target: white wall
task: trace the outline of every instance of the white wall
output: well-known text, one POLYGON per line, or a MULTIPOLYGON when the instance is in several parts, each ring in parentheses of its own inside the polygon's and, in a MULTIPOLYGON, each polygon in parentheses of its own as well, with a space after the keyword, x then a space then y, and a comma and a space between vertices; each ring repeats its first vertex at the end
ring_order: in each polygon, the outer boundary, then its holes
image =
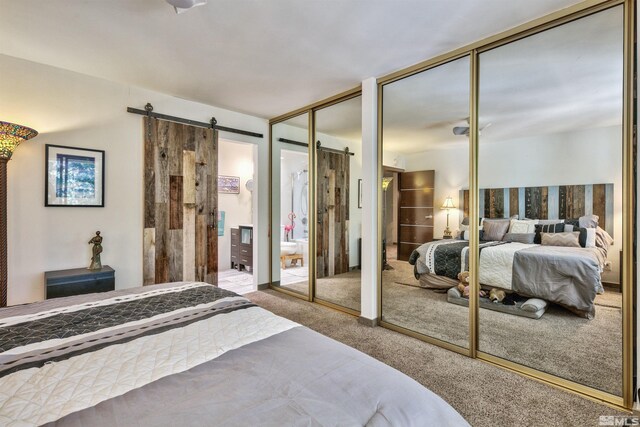
MULTIPOLYGON (((613 265, 612 271, 603 273, 604 282, 619 283, 619 252, 621 248, 622 226, 621 218, 622 206, 622 173, 621 130, 620 126, 591 129, 581 131, 517 139, 503 142, 480 142, 479 157, 479 188, 493 188, 614 183, 614 238, 616 242, 609 252, 609 259, 613 265)), ((468 188, 468 145, 458 144, 452 147, 425 152, 407 157, 407 171, 435 169, 435 205, 439 207, 450 194, 456 206, 460 206, 459 189, 468 188)), ((445 228, 446 212, 436 208, 434 236, 440 236, 445 228)), ((453 211, 450 217, 450 227, 454 232, 458 227, 459 214, 453 211)))
MULTIPOLYGON (((44 298, 43 275, 44 271, 89 266, 90 247, 87 243, 96 230, 101 230, 104 237, 103 263, 116 269, 116 288, 122 288, 142 285, 143 173, 143 140, 142 117, 125 112, 127 106, 141 108, 150 101, 157 112, 184 117, 206 122, 214 115, 221 125, 244 129, 269 135, 266 120, 44 65, 0 55, 0 119, 36 128, 41 134, 18 147, 8 169, 8 222, 9 304, 32 302, 44 298), (45 144, 53 144, 106 150, 105 208, 44 208, 44 160, 45 144)), ((221 137, 258 144, 260 161, 267 165, 268 145, 266 140, 221 132, 221 137)), ((267 220, 256 231, 256 250, 267 251, 267 220)), ((268 195, 267 167, 259 169, 258 191, 268 195)), ((268 210, 268 197, 260 197, 253 202, 258 205, 257 216, 266 219, 268 210)), ((265 261, 258 271, 258 283, 267 283, 268 267, 265 261)))
POLYGON ((252 225, 253 217, 252 193, 246 189, 246 182, 250 179, 254 179, 254 153, 255 145, 243 143, 236 143, 226 140, 220 140, 218 147, 218 175, 235 176, 240 177, 240 194, 218 194, 218 209, 225 212, 224 235, 218 237, 218 265, 219 271, 230 270, 230 228, 236 228, 240 225, 252 225))

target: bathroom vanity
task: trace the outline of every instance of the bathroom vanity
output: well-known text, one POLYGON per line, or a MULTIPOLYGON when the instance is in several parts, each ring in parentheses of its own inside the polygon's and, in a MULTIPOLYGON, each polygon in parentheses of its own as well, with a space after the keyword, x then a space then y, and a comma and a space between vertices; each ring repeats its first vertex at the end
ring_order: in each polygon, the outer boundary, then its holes
POLYGON ((231 268, 236 268, 240 271, 244 270, 253 271, 253 229, 252 225, 239 225, 238 228, 231 228, 231 252, 230 256, 231 262, 231 268))

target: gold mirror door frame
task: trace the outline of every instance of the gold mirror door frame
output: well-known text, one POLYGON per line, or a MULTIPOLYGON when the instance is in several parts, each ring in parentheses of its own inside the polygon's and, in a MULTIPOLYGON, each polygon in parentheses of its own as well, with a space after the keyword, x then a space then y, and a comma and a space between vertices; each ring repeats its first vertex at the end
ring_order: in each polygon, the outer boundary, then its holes
POLYGON ((270 281, 269 288, 282 292, 295 297, 316 302, 355 315, 360 312, 329 302, 315 299, 316 273, 316 256, 317 204, 316 186, 317 180, 317 147, 311 142, 315 140, 315 111, 320 110, 361 95, 361 86, 355 88, 274 118, 269 121, 270 126, 269 139, 269 186, 270 190, 269 199, 269 239, 270 243, 269 260, 269 273, 270 281), (307 136, 294 141, 299 148, 305 144, 308 157, 308 197, 309 203, 307 219, 308 227, 308 258, 305 262, 305 266, 308 266, 308 292, 304 294, 287 289, 279 284, 279 280, 274 280, 276 265, 279 261, 275 254, 276 250, 276 243, 279 239, 274 226, 274 197, 273 184, 278 181, 274 176, 274 162, 279 159, 275 157, 279 149, 276 144, 280 138, 275 129, 277 125, 307 114, 307 136))
POLYGON ((270 288, 308 301, 312 301, 313 271, 313 238, 305 242, 304 234, 312 237, 314 228, 312 169, 314 149, 308 144, 312 137, 313 113, 307 109, 301 109, 270 121, 269 144, 269 266, 270 288), (290 201, 287 207, 289 214, 285 214, 283 208, 290 201), (297 204, 295 196, 299 196, 297 204), (301 232, 302 227, 306 233, 301 232))
POLYGON ((350 254, 351 239, 354 234, 351 220, 354 213, 353 204, 358 194, 358 188, 352 186, 353 181, 351 167, 357 155, 361 160, 361 148, 349 147, 349 143, 338 135, 331 134, 342 126, 351 126, 343 120, 352 117, 355 109, 359 125, 361 117, 361 90, 358 88, 313 108, 313 162, 312 173, 314 186, 312 211, 314 215, 314 224, 312 249, 314 254, 312 289, 313 301, 356 316, 360 315, 360 275, 358 271, 351 271, 350 254), (339 118, 330 115, 333 111, 332 107, 338 108, 339 118), (327 128, 327 121, 331 122, 327 128))
MULTIPOLYGON (((634 71, 635 2, 631 0, 594 0, 583 2, 505 32, 403 70, 378 79, 378 130, 379 182, 382 177, 382 95, 384 85, 442 64, 467 54, 471 55, 471 82, 469 130, 470 141, 469 150, 469 241, 469 269, 471 280, 469 326, 470 348, 463 350, 418 333, 382 323, 382 325, 419 338, 432 343, 513 371, 526 376, 612 406, 629 410, 633 407, 634 321, 634 235, 634 205, 635 201, 634 172, 634 102, 633 94, 635 86, 634 71), (576 20, 620 5, 624 6, 623 75, 622 159, 622 247, 623 253, 621 277, 622 301, 622 397, 479 351, 479 296, 479 202, 478 157, 479 127, 478 118, 479 68, 478 57, 480 53, 576 20)), ((382 204, 378 203, 378 233, 382 233, 382 204)), ((379 273, 378 278, 378 295, 381 296, 381 277, 379 273)), ((381 185, 378 191, 380 201, 382 196, 381 185)), ((379 252, 382 256, 382 249, 380 245, 379 252)))

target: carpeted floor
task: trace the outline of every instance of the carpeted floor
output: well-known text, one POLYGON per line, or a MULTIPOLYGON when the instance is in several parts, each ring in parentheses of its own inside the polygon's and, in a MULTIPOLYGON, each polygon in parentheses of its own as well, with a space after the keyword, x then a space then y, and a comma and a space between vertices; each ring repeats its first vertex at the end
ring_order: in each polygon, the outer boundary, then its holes
MULTIPOLYGON (((621 294, 609 291, 596 298, 596 318, 592 320, 583 319, 560 307, 552 305, 540 319, 531 319, 484 309, 480 310, 480 338, 479 347, 481 351, 617 395, 621 395, 622 357, 622 337, 621 294)), ((468 347, 468 308, 448 303, 445 293, 441 293, 419 287, 418 282, 413 275, 413 266, 403 261, 389 260, 393 270, 384 270, 383 275, 382 298, 382 318, 387 322, 464 347, 468 347)), ((318 280, 316 294, 318 298, 360 311, 360 271, 352 272, 318 280)), ((307 281, 289 285, 288 289, 293 289, 306 294, 307 281)))
MULTIPOLYGON (((360 311, 361 289, 361 274, 360 270, 354 270, 349 272, 337 275, 327 278, 316 279, 316 290, 315 297, 345 307, 350 308, 359 312, 360 311)), ((289 284, 285 287, 305 295, 308 293, 308 281, 289 284)))
POLYGON ((623 415, 621 412, 568 392, 563 391, 480 361, 469 358, 407 336, 380 327, 372 328, 359 324, 355 317, 270 290, 250 293, 245 296, 268 310, 299 323, 361 351, 403 372, 438 394, 455 408, 474 426, 522 425, 533 426, 597 426, 599 415, 623 415))

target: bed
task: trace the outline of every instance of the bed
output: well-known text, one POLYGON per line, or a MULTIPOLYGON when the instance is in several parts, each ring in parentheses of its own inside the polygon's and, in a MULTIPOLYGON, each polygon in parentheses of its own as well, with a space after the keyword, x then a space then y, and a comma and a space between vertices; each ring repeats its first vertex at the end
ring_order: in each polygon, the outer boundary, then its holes
MULTIPOLYGON (((499 288, 526 297, 538 298, 561 305, 582 317, 591 319, 596 315, 594 302, 596 295, 604 292, 601 280, 601 274, 606 261, 606 250, 600 247, 560 247, 501 241, 490 241, 480 243, 479 281, 483 288, 499 288)), ((412 253, 409 262, 414 265, 414 272, 422 287, 435 289, 448 289, 457 284, 457 275, 462 271, 468 271, 468 241, 458 240, 427 242, 412 253)))
POLYGON ((65 426, 164 425, 366 425, 370 426, 417 425, 459 426, 467 424, 459 414, 439 397, 405 375, 362 353, 258 307, 245 298, 206 283, 180 282, 111 292, 62 298, 0 309, 0 426, 55 425, 65 426))

